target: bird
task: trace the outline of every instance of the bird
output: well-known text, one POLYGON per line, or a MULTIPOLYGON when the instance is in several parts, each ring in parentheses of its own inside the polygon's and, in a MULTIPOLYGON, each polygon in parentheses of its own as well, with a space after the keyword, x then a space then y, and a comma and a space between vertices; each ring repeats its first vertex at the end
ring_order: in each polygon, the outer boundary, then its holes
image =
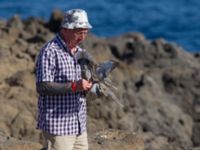
POLYGON ((83 51, 77 51, 79 52, 75 53, 75 57, 74 55, 76 61, 77 61, 81 68, 81 76, 82 78, 87 80, 90 81, 92 80, 92 74, 93 74, 92 72, 94 69, 95 64, 93 59, 91 55, 92 54, 90 54, 85 50, 81 50, 83 51))
POLYGON ((74 57, 79 64, 81 68, 81 76, 82 78, 92 82, 93 84, 92 89, 91 87, 90 92, 94 94, 98 97, 109 97, 115 101, 122 107, 123 107, 123 104, 120 103, 119 100, 114 91, 117 91, 117 87, 115 86, 109 77, 109 76, 111 73, 119 64, 117 61, 113 60, 107 60, 103 62, 99 63, 96 63, 93 58, 91 54, 85 50, 83 50, 77 52, 74 57))

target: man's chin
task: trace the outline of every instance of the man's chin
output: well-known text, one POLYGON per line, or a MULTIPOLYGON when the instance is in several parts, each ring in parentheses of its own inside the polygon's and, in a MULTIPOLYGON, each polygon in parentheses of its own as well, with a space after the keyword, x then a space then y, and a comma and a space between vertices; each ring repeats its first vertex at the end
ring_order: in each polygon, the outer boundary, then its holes
POLYGON ((75 47, 80 44, 81 44, 81 41, 75 43, 74 42, 73 47, 75 47))

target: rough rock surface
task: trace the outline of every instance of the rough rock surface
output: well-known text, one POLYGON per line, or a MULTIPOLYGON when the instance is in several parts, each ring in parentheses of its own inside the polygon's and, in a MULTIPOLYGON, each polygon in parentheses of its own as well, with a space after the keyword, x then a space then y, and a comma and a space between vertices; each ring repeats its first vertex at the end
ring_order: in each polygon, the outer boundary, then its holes
MULTIPOLYGON (((111 150, 129 141, 129 134, 134 133, 144 140, 146 150, 182 150, 199 149, 200 144, 200 64, 199 53, 193 54, 186 51, 181 46, 174 43, 170 43, 162 39, 158 39, 151 41, 145 38, 142 33, 128 33, 117 37, 107 38, 100 38, 89 33, 87 40, 81 45, 85 48, 94 56, 96 61, 99 62, 109 59, 113 59, 118 61, 120 65, 112 74, 111 78, 118 88, 117 95, 124 107, 120 107, 116 102, 109 99, 88 99, 88 125, 89 137, 105 131, 110 133, 109 129, 116 129, 116 136, 119 130, 124 131, 125 135, 120 137, 114 136, 114 139, 106 141, 108 138, 100 139, 100 145, 98 139, 93 139, 91 144, 93 149, 103 148, 107 146, 111 150)), ((58 31, 59 24, 62 18, 62 14, 56 11, 52 15, 48 23, 38 18, 30 18, 22 21, 18 15, 6 21, 0 19, 0 108, 1 112, 0 117, 0 131, 4 132, 10 137, 14 137, 18 142, 22 141, 42 142, 40 132, 35 129, 37 114, 37 94, 35 90, 35 79, 34 74, 35 68, 35 62, 40 48, 55 35, 55 31, 58 31)))
POLYGON ((40 150, 42 147, 42 145, 38 143, 27 141, 18 140, 7 135, 3 132, 0 131, 0 150, 40 150))
POLYGON ((141 136, 136 135, 138 134, 127 132, 129 131, 113 130, 106 130, 108 131, 103 131, 99 132, 94 135, 90 137, 89 142, 89 144, 91 148, 91 150, 110 150, 114 149, 121 150, 144 150, 145 148, 144 142, 141 136))

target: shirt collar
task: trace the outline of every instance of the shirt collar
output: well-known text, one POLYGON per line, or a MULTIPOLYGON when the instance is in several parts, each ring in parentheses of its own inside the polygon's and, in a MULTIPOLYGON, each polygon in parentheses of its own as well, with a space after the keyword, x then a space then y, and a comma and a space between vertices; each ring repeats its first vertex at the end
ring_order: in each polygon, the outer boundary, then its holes
POLYGON ((70 52, 69 49, 64 41, 61 37, 60 34, 55 35, 57 36, 58 41, 67 52, 70 52))
MULTIPOLYGON (((66 51, 71 55, 72 55, 70 50, 67 45, 62 38, 59 33, 56 35, 59 42, 66 51)), ((76 46, 76 54, 78 52, 80 47, 78 46, 76 46)))

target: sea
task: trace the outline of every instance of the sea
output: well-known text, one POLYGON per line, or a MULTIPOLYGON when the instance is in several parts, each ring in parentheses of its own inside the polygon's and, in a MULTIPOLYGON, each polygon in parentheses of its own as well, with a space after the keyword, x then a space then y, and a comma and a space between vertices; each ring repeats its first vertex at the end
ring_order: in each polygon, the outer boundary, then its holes
POLYGON ((0 0, 0 19, 8 20, 14 15, 19 15, 22 19, 26 19, 30 17, 39 17, 48 21, 53 10, 59 9, 64 12, 70 9, 77 8, 85 9, 88 13, 89 19, 93 27, 94 28, 90 31, 94 34, 101 37, 111 37, 121 35, 128 32, 139 32, 143 33, 145 37, 149 40, 154 40, 158 38, 164 38, 166 41, 175 43, 182 47, 186 50, 190 52, 200 52, 200 0, 75 0, 71 1, 67 0, 0 0))

